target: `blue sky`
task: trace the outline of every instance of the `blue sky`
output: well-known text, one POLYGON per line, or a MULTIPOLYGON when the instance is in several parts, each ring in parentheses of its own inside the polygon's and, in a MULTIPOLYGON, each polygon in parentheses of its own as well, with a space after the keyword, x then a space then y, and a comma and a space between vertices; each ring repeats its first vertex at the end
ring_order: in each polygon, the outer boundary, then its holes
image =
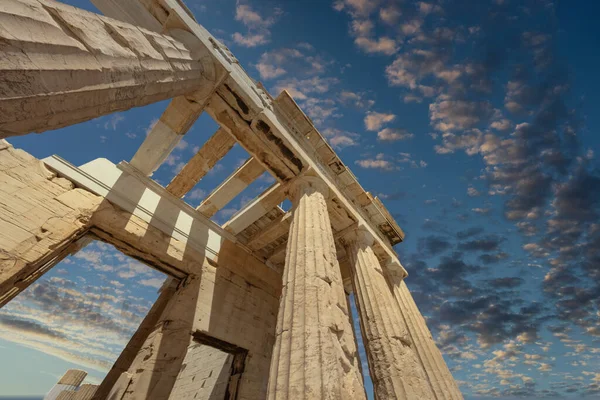
MULTIPOLYGON (((195 1, 186 2, 201 23, 229 46, 251 76, 262 82, 274 96, 286 88, 295 97, 366 189, 380 197, 406 232, 406 241, 395 247, 410 275, 406 280, 466 398, 487 398, 596 397, 600 395, 600 174, 598 170, 600 84, 596 72, 600 67, 597 2, 516 1, 512 0, 419 2, 383 0, 249 0, 195 1)), ((114 161, 129 160, 167 104, 159 103, 52 132, 15 138, 10 142, 41 158, 55 153, 78 165, 101 156, 114 161)), ((180 167, 218 127, 204 114, 154 178, 166 185, 180 167)), ((237 146, 185 198, 193 206, 249 156, 237 146)), ((273 181, 265 175, 214 218, 225 222, 232 213, 273 181)), ((67 3, 94 10, 90 3, 72 0, 67 3)), ((13 345, 3 341, 1 351, 13 351, 13 345)))

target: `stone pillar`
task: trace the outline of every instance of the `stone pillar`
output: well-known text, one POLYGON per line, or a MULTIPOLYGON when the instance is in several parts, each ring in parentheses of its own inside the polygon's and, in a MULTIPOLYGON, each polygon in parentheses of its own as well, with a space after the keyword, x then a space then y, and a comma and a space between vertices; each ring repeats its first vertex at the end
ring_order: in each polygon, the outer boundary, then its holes
POLYGON ((154 329, 165 308, 175 292, 179 281, 172 278, 167 278, 161 289, 159 296, 124 349, 121 353, 95 393, 95 399, 106 399, 122 374, 127 372, 149 335, 154 329))
POLYGON ((212 66, 198 59, 202 56, 193 48, 196 43, 187 36, 178 36, 181 40, 53 1, 43 0, 2 0, 0 11, 0 77, 0 138, 55 129, 91 119, 117 111, 121 111, 200 90, 204 94, 211 91, 216 83, 207 77, 215 72, 209 71, 212 66))
POLYGON ((359 367, 359 362, 338 262, 336 254, 326 200, 328 189, 322 181, 315 177, 306 176, 297 179, 291 191, 293 220, 290 229, 283 278, 283 285, 276 331, 276 342, 273 350, 268 391, 268 400, 284 399, 366 399, 359 367))
POLYGON ((376 398, 381 400, 404 399, 415 399, 422 400, 435 398, 416 354, 401 313, 372 247, 374 239, 369 232, 360 226, 357 231, 345 237, 357 307, 359 313, 361 328, 376 398))
POLYGON ((442 356, 434 341, 423 317, 419 311, 416 304, 405 283, 401 277, 394 276, 390 276, 390 280, 392 284, 394 295, 397 300, 409 333, 416 351, 433 390, 437 400, 462 400, 463 397, 442 356))

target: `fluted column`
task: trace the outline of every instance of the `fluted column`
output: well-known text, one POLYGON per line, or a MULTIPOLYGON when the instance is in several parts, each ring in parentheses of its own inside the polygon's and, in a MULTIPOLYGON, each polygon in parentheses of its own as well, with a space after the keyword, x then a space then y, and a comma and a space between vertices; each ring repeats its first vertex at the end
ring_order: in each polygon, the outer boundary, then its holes
POLYGON ((338 262, 326 202, 328 188, 317 177, 303 177, 297 179, 290 194, 293 205, 293 220, 290 228, 276 333, 276 342, 273 350, 268 391, 269 400, 284 399, 366 399, 359 368, 359 362, 338 262))
POLYGON ((356 232, 346 237, 347 251, 351 266, 352 280, 361 327, 376 398, 381 400, 404 399, 422 400, 435 398, 415 351, 401 313, 372 247, 374 239, 369 232, 360 226, 356 232))
POLYGON ((0 10, 0 112, 0 138, 55 129, 92 119, 104 115, 194 92, 193 100, 201 103, 216 84, 209 64, 201 60, 196 47, 199 40, 179 31, 170 32, 179 38, 146 30, 142 28, 53 1, 45 0, 2 0, 0 10))
POLYGON ((394 295, 399 305, 409 333, 424 370, 428 378, 437 400, 462 400, 463 397, 454 379, 433 339, 424 319, 418 309, 416 304, 405 283, 401 277, 390 276, 390 280, 392 284, 394 295))

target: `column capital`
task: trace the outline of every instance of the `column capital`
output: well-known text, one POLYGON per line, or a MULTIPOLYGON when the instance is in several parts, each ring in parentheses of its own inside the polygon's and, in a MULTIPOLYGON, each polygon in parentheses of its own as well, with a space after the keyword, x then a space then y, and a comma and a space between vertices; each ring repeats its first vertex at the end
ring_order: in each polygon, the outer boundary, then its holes
POLYGON ((361 247, 372 246, 375 241, 375 237, 371 233, 365 226, 361 224, 357 224, 354 229, 346 233, 343 237, 345 242, 349 245, 352 243, 355 243, 361 247))
POLYGON ((293 204, 296 205, 298 201, 303 195, 317 192, 323 195, 325 199, 329 198, 331 194, 330 190, 326 183, 319 177, 311 175, 301 175, 294 179, 291 183, 288 190, 289 197, 293 204))
POLYGON ((386 264, 386 268, 394 284, 398 284, 405 279, 409 275, 405 269, 398 260, 394 258, 395 259, 389 259, 386 264))

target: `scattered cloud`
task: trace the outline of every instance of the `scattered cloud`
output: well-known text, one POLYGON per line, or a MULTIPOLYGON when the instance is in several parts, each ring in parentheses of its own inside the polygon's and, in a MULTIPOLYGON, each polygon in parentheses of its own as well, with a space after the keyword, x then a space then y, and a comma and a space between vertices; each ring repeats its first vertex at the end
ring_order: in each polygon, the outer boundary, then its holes
POLYGON ((377 136, 378 140, 385 141, 398 141, 412 139, 414 136, 414 134, 401 129, 384 128, 378 132, 377 136))
POLYGON ((358 160, 355 163, 361 167, 367 169, 379 169, 387 171, 397 170, 398 168, 393 162, 385 158, 385 156, 383 153, 379 153, 373 158, 369 158, 358 160))
POLYGON ((370 131, 376 131, 380 129, 385 125, 392 122, 396 119, 396 115, 393 114, 373 112, 369 111, 366 115, 364 119, 365 128, 370 131))
POLYGON ((255 47, 266 44, 270 42, 271 33, 270 28, 279 19, 283 12, 280 8, 276 8, 272 11, 270 16, 265 17, 257 11, 248 3, 242 0, 238 0, 236 6, 235 20, 240 22, 247 28, 247 32, 244 34, 236 32, 231 36, 236 44, 246 47, 255 47))
POLYGON ((115 131, 120 122, 124 121, 125 117, 120 113, 115 113, 110 116, 109 116, 104 124, 104 129, 106 130, 110 130, 108 129, 115 131))

